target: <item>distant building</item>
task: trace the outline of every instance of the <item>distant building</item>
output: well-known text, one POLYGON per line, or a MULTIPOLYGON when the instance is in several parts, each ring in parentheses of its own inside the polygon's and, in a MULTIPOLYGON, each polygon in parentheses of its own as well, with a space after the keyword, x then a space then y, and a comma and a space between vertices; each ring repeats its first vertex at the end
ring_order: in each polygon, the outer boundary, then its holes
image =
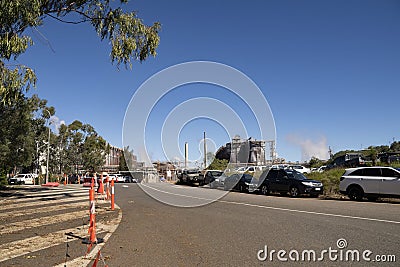
MULTIPOLYGON (((217 151, 216 156, 217 159, 224 159, 228 160, 232 164, 242 164, 265 165, 272 160, 266 160, 266 141, 260 140, 255 140, 251 138, 244 140, 239 137, 241 136, 235 136, 232 140, 232 142, 228 143, 217 151)), ((274 153, 274 149, 271 145, 271 157, 274 153)))
POLYGON ((123 152, 123 149, 116 147, 110 145, 109 147, 110 147, 109 151, 105 155, 105 163, 102 168, 102 171, 111 172, 118 172, 120 163, 120 158, 123 152))
POLYGON ((176 173, 178 168, 172 163, 170 162, 158 162, 160 161, 152 163, 155 169, 156 169, 160 177, 162 177, 166 179, 167 180, 176 180, 176 173))
MULTIPOLYGON (((109 145, 110 148, 107 154, 105 154, 105 163, 103 167, 102 166, 102 171, 111 172, 111 173, 119 171, 121 155, 122 156, 124 152, 124 149, 109 145)), ((125 160, 129 161, 127 163, 131 168, 135 168, 137 165, 137 156, 133 154, 131 154, 131 158, 125 160)))

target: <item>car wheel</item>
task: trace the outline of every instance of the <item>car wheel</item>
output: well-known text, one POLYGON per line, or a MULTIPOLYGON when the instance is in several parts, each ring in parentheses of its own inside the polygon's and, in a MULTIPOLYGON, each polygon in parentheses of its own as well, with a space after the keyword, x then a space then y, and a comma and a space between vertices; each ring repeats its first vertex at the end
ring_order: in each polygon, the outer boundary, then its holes
POLYGON ((297 187, 291 187, 289 193, 291 197, 298 197, 299 193, 299 191, 297 187))
POLYGON ((239 191, 242 193, 246 192, 246 190, 244 186, 245 185, 240 184, 239 187, 239 191))
POLYGON ((354 201, 358 201, 362 200, 363 196, 363 194, 364 194, 362 189, 358 187, 351 187, 348 192, 348 195, 350 199, 354 201))
POLYGON ((264 195, 269 195, 270 191, 269 193, 269 189, 267 185, 263 185, 261 188, 261 193, 264 195))

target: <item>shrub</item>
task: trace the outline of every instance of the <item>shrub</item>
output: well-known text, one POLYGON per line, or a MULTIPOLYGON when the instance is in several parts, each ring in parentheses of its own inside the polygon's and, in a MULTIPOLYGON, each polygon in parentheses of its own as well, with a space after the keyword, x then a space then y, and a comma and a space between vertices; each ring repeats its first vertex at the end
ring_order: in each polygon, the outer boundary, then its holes
POLYGON ((339 193, 339 189, 340 177, 344 174, 345 170, 346 169, 339 168, 335 168, 322 172, 323 173, 315 172, 306 175, 308 178, 320 181, 323 183, 324 187, 324 194, 327 195, 334 195, 339 193))

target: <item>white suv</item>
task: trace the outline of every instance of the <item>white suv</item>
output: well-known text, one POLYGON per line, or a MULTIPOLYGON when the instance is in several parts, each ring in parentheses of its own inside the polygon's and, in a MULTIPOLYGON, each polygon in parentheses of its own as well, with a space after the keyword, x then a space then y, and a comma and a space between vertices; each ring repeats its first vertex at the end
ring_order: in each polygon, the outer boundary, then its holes
POLYGON ((19 174, 9 179, 9 184, 29 184, 33 185, 34 183, 34 175, 32 174, 19 174))
POLYGON ((350 199, 360 201, 364 196, 371 200, 375 200, 379 197, 393 197, 400 198, 400 171, 390 167, 361 167, 359 168, 355 168, 347 169, 340 179, 339 191, 343 194, 348 195, 350 199))

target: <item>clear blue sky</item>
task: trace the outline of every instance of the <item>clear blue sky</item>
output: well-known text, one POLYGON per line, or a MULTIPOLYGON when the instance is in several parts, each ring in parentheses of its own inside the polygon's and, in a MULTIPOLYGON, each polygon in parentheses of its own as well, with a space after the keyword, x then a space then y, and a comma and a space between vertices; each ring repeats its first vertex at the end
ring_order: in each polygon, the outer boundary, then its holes
MULTIPOLYGON (((255 82, 262 91, 270 106, 275 119, 278 155, 292 161, 303 160, 313 155, 325 157, 329 145, 334 152, 346 149, 358 149, 374 145, 388 144, 392 141, 400 139, 399 109, 400 85, 400 2, 383 0, 303 1, 209 1, 158 1, 136 0, 130 2, 125 10, 137 10, 139 16, 148 24, 158 21, 162 23, 161 39, 157 57, 133 65, 133 70, 118 69, 109 62, 109 43, 100 41, 95 32, 90 26, 66 25, 51 19, 46 20, 43 26, 32 32, 36 44, 17 60, 34 68, 38 76, 37 89, 33 91, 56 108, 56 116, 68 124, 77 119, 90 124, 108 141, 115 146, 122 146, 122 127, 125 111, 132 96, 142 83, 157 72, 175 64, 196 60, 213 61, 229 65, 243 72, 255 82)), ((180 145, 188 140, 191 147, 197 147, 204 128, 215 142, 217 147, 229 141, 227 136, 215 122, 200 119, 186 124, 179 139, 180 145)), ((211 95, 218 99, 240 107, 231 96, 213 90, 212 86, 193 85, 168 96, 156 109, 167 114, 172 104, 166 99, 174 99, 176 103, 195 97, 211 95)), ((154 113, 154 125, 148 127, 153 130, 146 143, 159 142, 160 121, 154 113)), ((149 151, 154 160, 163 156, 155 144, 149 151)), ((193 150, 191 158, 198 157, 193 150)))

